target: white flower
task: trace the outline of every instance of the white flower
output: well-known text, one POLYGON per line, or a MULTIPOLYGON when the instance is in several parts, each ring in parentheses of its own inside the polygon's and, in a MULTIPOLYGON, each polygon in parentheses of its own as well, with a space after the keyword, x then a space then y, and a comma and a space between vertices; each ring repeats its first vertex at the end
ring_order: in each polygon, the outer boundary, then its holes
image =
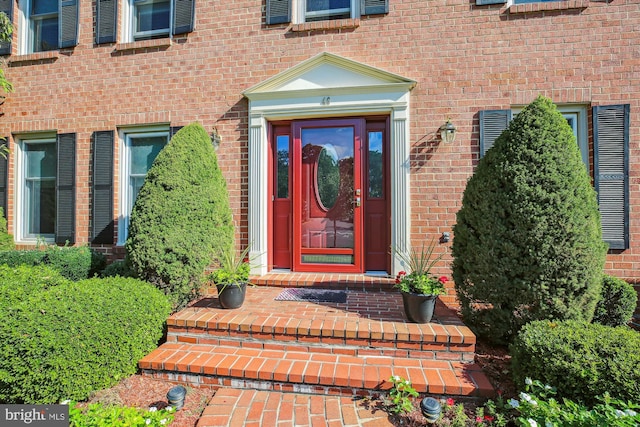
POLYGON ((160 424, 164 425, 165 423, 166 425, 167 419, 161 419, 160 422, 160 424))
POLYGON ((532 419, 529 419, 527 420, 530 426, 531 427, 538 427, 538 425, 536 421, 532 419))
POLYGON ((171 406, 169 406, 165 408, 166 411, 170 413, 174 411, 174 408, 171 406))
POLYGON ((625 412, 622 411, 618 409, 616 409, 615 413, 618 418, 622 417, 626 415, 625 412))
POLYGON ((397 382, 401 380, 401 378, 399 376, 395 375, 391 378, 393 378, 393 380, 397 382))
POLYGON ((518 400, 511 398, 513 399, 509 399, 507 403, 513 408, 518 408, 520 405, 518 400))
POLYGON ((146 419, 145 421, 146 425, 150 425, 151 423, 151 419, 146 419))
POLYGON ((159 409, 156 407, 150 407, 149 410, 149 412, 155 412, 159 409))
POLYGON ((59 403, 62 405, 68 405, 71 401, 69 399, 65 399, 67 400, 63 400, 62 402, 59 403))
POLYGON ((626 415, 633 417, 637 415, 637 412, 630 409, 628 409, 624 411, 626 415))
POLYGON ((526 393, 522 392, 521 391, 520 396, 521 399, 527 401, 528 403, 531 399, 530 395, 529 395, 526 393))
POLYGON ((532 385, 533 383, 533 381, 531 380, 532 379, 527 377, 525 380, 525 384, 528 385, 532 385))

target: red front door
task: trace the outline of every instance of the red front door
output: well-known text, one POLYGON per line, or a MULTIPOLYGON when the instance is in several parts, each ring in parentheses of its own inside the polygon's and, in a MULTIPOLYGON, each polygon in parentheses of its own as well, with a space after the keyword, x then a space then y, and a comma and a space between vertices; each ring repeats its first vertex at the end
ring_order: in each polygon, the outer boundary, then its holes
POLYGON ((388 238, 389 232, 387 173, 387 146, 386 119, 348 118, 346 119, 297 121, 272 126, 270 139, 273 151, 272 172, 272 207, 270 211, 271 241, 270 257, 273 268, 286 268, 296 271, 321 272, 363 272, 367 270, 388 271, 388 238))

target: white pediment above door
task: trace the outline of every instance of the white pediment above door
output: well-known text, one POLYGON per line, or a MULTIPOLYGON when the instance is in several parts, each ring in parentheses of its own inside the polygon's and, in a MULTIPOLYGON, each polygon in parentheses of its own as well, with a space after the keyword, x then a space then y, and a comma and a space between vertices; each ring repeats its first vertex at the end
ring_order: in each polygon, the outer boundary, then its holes
POLYGON ((333 91, 358 93, 367 92, 396 91, 407 92, 415 86, 416 82, 410 79, 333 54, 324 52, 284 71, 246 90, 243 94, 251 100, 269 98, 296 97, 296 93, 322 92, 333 91))

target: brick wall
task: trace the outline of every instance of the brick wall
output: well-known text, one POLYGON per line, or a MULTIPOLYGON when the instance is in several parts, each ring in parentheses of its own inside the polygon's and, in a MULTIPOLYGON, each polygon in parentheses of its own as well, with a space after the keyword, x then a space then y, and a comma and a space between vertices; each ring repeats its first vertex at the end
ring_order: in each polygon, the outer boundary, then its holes
MULTIPOLYGON (((222 138, 218 160, 228 181, 231 200, 241 239, 247 241, 247 160, 248 106, 242 91, 325 50, 418 81, 411 94, 412 234, 416 241, 452 230, 464 186, 478 159, 478 111, 527 104, 541 93, 559 104, 576 103, 588 105, 631 103, 630 164, 639 163, 640 109, 640 34, 637 30, 640 18, 637 1, 571 2, 572 9, 534 11, 554 5, 526 5, 513 14, 500 5, 478 7, 470 0, 431 2, 412 0, 390 0, 390 14, 363 18, 347 28, 293 31, 286 25, 264 26, 264 1, 240 0, 231 2, 199 0, 196 5, 196 30, 167 44, 157 41, 120 45, 94 45, 94 2, 81 2, 79 44, 75 48, 23 57, 13 54, 5 73, 16 88, 2 107, 1 135, 50 130, 77 133, 77 244, 90 241, 90 140, 92 132, 140 124, 167 123, 177 127, 198 120, 208 129, 217 128, 222 138), (437 144, 436 130, 449 116, 459 131, 453 144, 437 144)), ((632 166, 630 184, 631 212, 631 249, 608 256, 607 272, 628 279, 640 279, 640 175, 632 166)), ((13 203, 15 177, 11 168, 8 213, 10 230, 15 224, 16 208, 13 203)))

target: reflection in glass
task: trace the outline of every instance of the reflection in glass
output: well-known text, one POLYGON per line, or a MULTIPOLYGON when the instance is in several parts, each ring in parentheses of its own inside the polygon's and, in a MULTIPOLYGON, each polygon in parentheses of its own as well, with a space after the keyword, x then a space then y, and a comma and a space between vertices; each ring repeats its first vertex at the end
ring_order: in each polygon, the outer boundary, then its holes
POLYGON ((382 131, 368 132, 368 180, 368 198, 380 198, 384 197, 383 174, 383 154, 382 131))
POLYGON ((277 144, 277 198, 289 199, 289 193, 289 135, 282 135, 277 137, 276 146, 277 144))
POLYGON ((145 137, 131 137, 130 181, 130 205, 132 207, 144 182, 147 173, 156 157, 167 142, 167 136, 163 136, 145 137))
MULTIPOLYGON (((351 126, 337 128, 312 128, 302 129, 302 237, 301 248, 354 248, 354 207, 353 203, 354 187, 354 130, 351 126)), ((307 261, 313 258, 303 257, 303 262, 307 261)), ((329 252, 321 256, 329 256, 329 252)))

